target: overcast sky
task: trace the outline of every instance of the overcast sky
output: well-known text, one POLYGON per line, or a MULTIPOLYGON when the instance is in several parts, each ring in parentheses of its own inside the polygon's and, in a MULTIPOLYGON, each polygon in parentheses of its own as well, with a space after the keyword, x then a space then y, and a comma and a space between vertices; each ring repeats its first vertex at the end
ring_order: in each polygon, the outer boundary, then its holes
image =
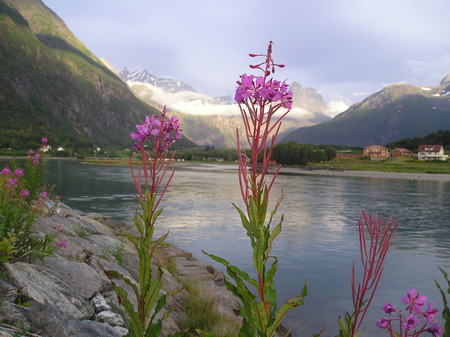
POLYGON ((100 58, 104 58, 119 71, 127 66, 130 71, 143 67, 156 76, 178 79, 202 93, 212 96, 233 95, 238 76, 243 73, 254 73, 247 65, 255 60, 248 57, 248 53, 265 53, 269 40, 274 41, 273 54, 276 62, 286 64, 285 68, 277 72, 276 79, 299 82, 303 87, 312 87, 321 93, 327 104, 333 105, 339 102, 349 104, 359 101, 390 83, 405 83, 424 86, 437 86, 450 71, 450 0, 222 0, 43 0, 68 26, 71 31, 92 51, 100 58))

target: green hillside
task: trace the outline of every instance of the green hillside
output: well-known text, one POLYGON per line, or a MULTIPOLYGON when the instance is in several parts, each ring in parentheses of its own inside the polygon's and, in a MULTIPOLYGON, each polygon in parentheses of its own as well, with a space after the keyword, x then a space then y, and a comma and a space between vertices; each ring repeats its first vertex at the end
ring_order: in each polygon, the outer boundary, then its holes
MULTIPOLYGON (((135 125, 143 120, 146 115, 159 112, 135 97, 125 84, 74 36, 60 18, 39 0, 0 0, 0 149, 24 150, 37 145, 42 137, 46 136, 53 145, 79 143, 118 148, 130 147, 131 142, 129 136, 135 125)), ((185 138, 176 143, 180 147, 194 145, 185 138)))

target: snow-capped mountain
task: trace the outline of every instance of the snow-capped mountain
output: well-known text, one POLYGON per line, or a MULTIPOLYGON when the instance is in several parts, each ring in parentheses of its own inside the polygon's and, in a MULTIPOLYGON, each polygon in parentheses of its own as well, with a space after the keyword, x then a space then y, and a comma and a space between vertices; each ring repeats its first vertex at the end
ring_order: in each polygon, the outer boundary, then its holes
MULTIPOLYGON (((232 96, 211 97, 195 91, 188 85, 178 80, 158 78, 144 69, 130 72, 126 67, 119 73, 134 94, 147 103, 159 109, 166 106, 170 113, 176 114, 182 118, 184 134, 199 145, 213 145, 217 147, 235 147, 236 136, 235 129, 240 127, 241 122, 240 111, 237 104, 232 96)), ((320 94, 313 89, 303 88, 297 83, 293 83, 291 90, 302 99, 300 103, 294 99, 293 108, 283 123, 281 131, 282 134, 300 127, 313 125, 332 118, 324 112, 325 105, 320 94), (311 103, 305 105, 305 101, 311 103)))
POLYGON ((125 67, 120 73, 120 75, 125 81, 147 83, 152 85, 163 89, 169 92, 191 91, 196 92, 193 88, 186 84, 180 81, 166 78, 159 78, 151 74, 145 69, 141 69, 131 72, 125 67))

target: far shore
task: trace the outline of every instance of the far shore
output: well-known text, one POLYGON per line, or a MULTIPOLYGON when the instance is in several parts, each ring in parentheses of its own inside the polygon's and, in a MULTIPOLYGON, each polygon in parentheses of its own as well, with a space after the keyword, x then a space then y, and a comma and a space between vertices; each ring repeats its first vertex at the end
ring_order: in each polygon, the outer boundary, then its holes
POLYGON ((299 168, 282 167, 280 172, 283 173, 310 175, 335 176, 344 177, 363 177, 372 178, 395 179, 417 180, 438 181, 450 181, 450 174, 419 173, 405 173, 391 172, 369 171, 360 171, 342 170, 344 171, 322 169, 318 170, 310 170, 299 168))
MULTIPOLYGON (((439 181, 450 182, 450 174, 424 173, 405 173, 393 172, 371 171, 338 170, 322 169, 317 169, 313 170, 296 167, 281 167, 280 174, 311 175, 345 177, 377 178, 386 179, 399 179, 412 180, 435 181, 439 181)), ((231 163, 207 162, 173 161, 173 168, 180 169, 220 170, 237 170, 237 164, 231 163)), ((122 164, 128 164, 128 160, 115 158, 117 159, 97 159, 83 160, 89 163, 102 164, 113 164, 117 165, 122 164)), ((0 160, 19 159, 18 157, 11 157, 1 156, 0 160)), ((45 159, 75 159, 73 158, 47 158, 45 159)))
MULTIPOLYGON (((450 174, 419 173, 405 173, 391 172, 369 171, 336 170, 322 169, 311 170, 302 168, 290 167, 281 167, 280 174, 312 175, 346 177, 376 178, 389 179, 423 180, 426 181, 446 181, 450 182, 450 174)), ((185 162, 181 163, 177 162, 174 166, 176 168, 212 170, 237 170, 237 164, 204 163, 195 163, 185 162)))

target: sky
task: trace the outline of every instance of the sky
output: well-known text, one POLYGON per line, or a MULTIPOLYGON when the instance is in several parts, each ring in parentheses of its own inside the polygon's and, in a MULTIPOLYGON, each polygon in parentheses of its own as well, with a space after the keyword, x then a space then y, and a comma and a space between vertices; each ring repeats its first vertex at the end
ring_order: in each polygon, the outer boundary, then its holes
POLYGON ((221 0, 42 0, 64 21, 75 36, 100 58, 104 58, 119 71, 126 67, 130 70, 146 69, 157 77, 177 79, 189 85, 199 92, 211 96, 233 95, 240 74, 259 74, 247 66, 256 60, 248 57, 249 53, 265 53, 269 41, 273 41, 273 56, 276 62, 286 65, 275 73, 275 79, 299 83, 304 87, 315 88, 322 96, 332 112, 339 112, 392 83, 406 83, 419 86, 437 86, 450 71, 450 0, 442 0, 221 0))

